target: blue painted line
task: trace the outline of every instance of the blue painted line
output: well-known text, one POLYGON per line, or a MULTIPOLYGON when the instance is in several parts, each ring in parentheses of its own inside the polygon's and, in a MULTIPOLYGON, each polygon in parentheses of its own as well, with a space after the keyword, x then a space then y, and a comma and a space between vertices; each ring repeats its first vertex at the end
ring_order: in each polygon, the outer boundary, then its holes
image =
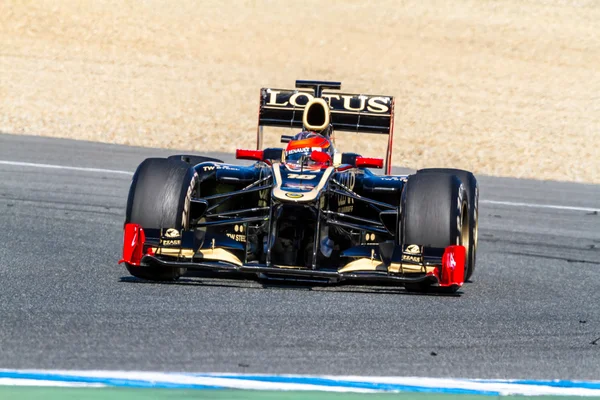
MULTIPOLYGON (((119 378, 119 372, 102 371, 109 377, 87 375, 84 371, 73 371, 74 374, 80 373, 85 375, 75 375, 67 374, 68 371, 21 371, 17 370, 7 371, 0 370, 0 378, 21 379, 80 384, 99 384, 111 387, 177 389, 221 389, 245 387, 250 385, 240 385, 239 381, 256 382, 253 386, 259 388, 261 383, 265 384, 270 383, 271 390, 294 390, 287 385, 293 384, 310 385, 317 391, 326 389, 369 390, 377 392, 394 392, 440 394, 473 395, 499 396, 505 392, 511 392, 510 386, 522 385, 515 391, 519 393, 527 386, 550 389, 554 388, 558 394, 560 389, 580 389, 600 392, 600 381, 540 380, 496 380, 462 379, 441 379, 436 386, 424 386, 419 382, 409 383, 375 382, 369 381, 369 377, 358 377, 354 380, 345 380, 334 377, 262 375, 247 375, 204 373, 157 373, 150 375, 146 375, 142 372, 137 375, 130 375, 133 379, 119 378), (178 383, 170 381, 186 376, 190 379, 197 378, 197 383, 178 383), (485 384, 502 384, 506 389, 495 387, 486 390, 485 384), (209 378, 225 380, 219 385, 210 384, 209 378), (470 385, 466 388, 452 387, 458 385, 470 385)), ((95 372, 89 371, 90 375, 95 372)))
POLYGON ((495 396, 499 396, 501 392, 471 389, 455 388, 447 388, 423 386, 401 384, 377 382, 354 381, 338 380, 314 377, 291 376, 255 375, 236 375, 192 374, 185 374, 187 375, 201 377, 213 377, 275 383, 286 383, 305 384, 332 387, 346 388, 367 389, 382 391, 389 391, 429 393, 466 394, 495 396))
POLYGON ((0 378, 25 379, 58 382, 81 383, 88 383, 103 384, 107 386, 118 387, 141 388, 181 389, 224 389, 223 387, 217 386, 194 384, 185 384, 126 379, 95 377, 66 375, 45 373, 36 373, 9 371, 0 371, 0 378))

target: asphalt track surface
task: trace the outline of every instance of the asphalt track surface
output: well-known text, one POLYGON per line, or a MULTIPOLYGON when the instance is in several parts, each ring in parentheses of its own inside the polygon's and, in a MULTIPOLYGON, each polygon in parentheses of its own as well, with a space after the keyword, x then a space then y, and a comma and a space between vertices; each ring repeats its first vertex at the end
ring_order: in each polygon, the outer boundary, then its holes
MULTIPOLYGON (((339 286, 335 287, 265 286, 252 281, 185 278, 174 284, 157 284, 131 279, 117 261, 120 256, 124 210, 130 179, 129 174, 47 168, 0 163, 0 368, 145 370, 166 371, 381 375, 473 378, 600 379, 600 324, 600 214, 600 186, 485 177, 480 177, 480 238, 476 273, 459 296, 409 295, 400 288, 339 286), (489 203, 492 201, 529 204, 534 206, 489 203), (572 208, 544 208, 539 205, 567 206, 572 208)), ((19 162, 126 171, 132 171, 146 157, 174 154, 170 151, 33 137, 0 135, 0 161, 19 162)))

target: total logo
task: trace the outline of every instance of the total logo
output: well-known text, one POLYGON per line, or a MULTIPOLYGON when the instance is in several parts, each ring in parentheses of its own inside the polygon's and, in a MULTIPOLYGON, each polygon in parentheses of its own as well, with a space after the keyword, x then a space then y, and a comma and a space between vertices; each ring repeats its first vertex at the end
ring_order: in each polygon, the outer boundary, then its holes
POLYGON ((454 255, 453 253, 449 253, 449 268, 453 270, 455 269, 457 264, 455 260, 454 255))

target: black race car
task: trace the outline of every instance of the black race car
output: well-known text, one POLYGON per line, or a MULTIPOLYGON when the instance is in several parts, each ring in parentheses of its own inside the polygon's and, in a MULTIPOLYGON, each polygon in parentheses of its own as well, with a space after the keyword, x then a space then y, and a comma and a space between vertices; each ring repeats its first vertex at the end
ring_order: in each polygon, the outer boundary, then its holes
POLYGON ((389 96, 344 94, 340 82, 296 81, 296 89, 261 88, 256 150, 237 150, 236 158, 256 161, 252 166, 228 164, 213 158, 189 155, 145 159, 138 167, 132 181, 127 204, 122 262, 133 276, 151 280, 175 280, 191 269, 244 274, 254 278, 332 283, 344 281, 383 282, 404 286, 411 291, 428 291, 432 286, 455 292, 474 272, 477 243, 478 192, 477 181, 471 172, 455 169, 426 169, 409 176, 390 175, 393 134, 394 98, 389 96), (334 149, 333 134, 337 130, 389 135, 386 159, 367 158, 355 153, 339 153, 334 149), (281 136, 286 148, 261 148, 264 126, 290 127, 298 132, 295 136, 281 136), (374 174, 369 168, 384 168, 385 175, 374 174))

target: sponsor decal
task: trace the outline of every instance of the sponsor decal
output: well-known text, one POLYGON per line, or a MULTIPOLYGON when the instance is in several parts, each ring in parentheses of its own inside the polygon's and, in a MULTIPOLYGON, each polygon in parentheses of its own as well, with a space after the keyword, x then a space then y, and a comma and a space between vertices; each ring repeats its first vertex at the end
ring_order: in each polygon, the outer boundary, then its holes
POLYGON ((338 212, 341 213, 349 213, 353 211, 354 206, 352 205, 346 205, 348 206, 343 206, 338 208, 338 212))
POLYGON ((180 238, 181 236, 180 232, 176 229, 172 228, 168 228, 170 229, 167 229, 164 235, 164 237, 171 238, 180 238))
MULTIPOLYGON (((345 94, 323 93, 321 96, 329 105, 334 111, 362 112, 366 112, 378 114, 389 114, 391 105, 391 97, 383 96, 372 96, 345 94)), ((307 92, 267 89, 268 96, 265 105, 267 106, 287 108, 302 108, 316 97, 312 94, 307 92)))
POLYGON ((288 173, 287 178, 290 179, 309 180, 316 178, 316 175, 304 174, 289 174, 288 173))
POLYGON ((181 232, 174 228, 169 228, 164 230, 160 241, 160 245, 166 247, 177 247, 181 246, 181 232))
POLYGON ((455 255, 451 252, 450 251, 449 258, 449 268, 453 270, 454 270, 456 266, 456 262, 454 256, 455 255))
POLYGON ((406 247, 405 252, 408 254, 420 254, 422 253, 420 245, 412 244, 406 247))
POLYGON ((226 236, 236 241, 241 242, 246 242, 246 235, 239 234, 227 233, 226 236))
POLYGON ((168 247, 176 247, 181 246, 181 240, 179 239, 162 239, 160 243, 161 246, 168 247))
POLYGON ((294 199, 296 199, 304 197, 304 194, 302 193, 296 193, 286 192, 285 196, 294 199))
POLYGON ((234 229, 235 233, 226 233, 226 236, 236 241, 241 242, 246 242, 246 235, 244 234, 245 226, 243 225, 234 225, 234 229))
POLYGON ((422 247, 418 245, 414 244, 411 244, 407 246, 402 255, 402 260, 404 261, 408 261, 416 263, 422 263, 422 247))
MULTIPOLYGON (((259 199, 258 202, 258 206, 261 207, 266 207, 268 204, 267 200, 268 198, 269 191, 270 190, 266 189, 258 192, 259 199)), ((259 180, 262 180, 268 172, 265 168, 261 168, 260 171, 259 176, 259 180)))
POLYGON ((419 256, 403 254, 402 256, 402 260, 405 261, 409 261, 417 263, 421 263, 421 256, 419 256))
POLYGON ((373 233, 367 233, 365 236, 365 240, 368 242, 374 242, 376 238, 376 235, 373 233))
MULTIPOLYGON (((349 172, 340 173, 336 179, 340 184, 344 186, 351 191, 353 191, 355 185, 356 177, 353 171, 347 171, 349 172)), ((347 205, 354 204, 354 198, 342 195, 336 195, 338 202, 338 207, 342 208, 347 205)))
POLYGON ((307 147, 303 147, 305 148, 300 148, 289 150, 285 152, 286 155, 290 155, 300 153, 307 153, 311 151, 311 148, 307 147))
POLYGON ((237 171, 241 170, 237 167, 224 164, 215 164, 217 165, 208 166, 204 166, 203 169, 205 171, 222 170, 237 171))
POLYGON ((314 185, 309 185, 290 183, 286 183, 282 186, 284 187, 293 188, 301 190, 310 190, 314 189, 314 185))

